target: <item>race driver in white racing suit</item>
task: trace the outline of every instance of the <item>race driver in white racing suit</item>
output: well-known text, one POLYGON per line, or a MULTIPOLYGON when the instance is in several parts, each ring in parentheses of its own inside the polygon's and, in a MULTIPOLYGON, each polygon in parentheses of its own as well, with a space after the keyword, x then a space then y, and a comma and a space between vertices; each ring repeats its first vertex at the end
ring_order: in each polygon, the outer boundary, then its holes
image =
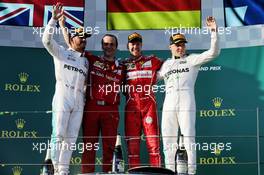
POLYGON ((162 134, 166 168, 175 171, 175 162, 174 164, 178 135, 178 130, 179 126, 184 138, 184 144, 187 151, 188 159, 188 174, 196 174, 196 155, 195 145, 195 130, 196 108, 194 90, 195 83, 200 66, 212 60, 218 56, 220 52, 218 44, 217 33, 217 27, 215 19, 212 17, 208 17, 206 21, 207 25, 211 32, 211 44, 210 49, 200 54, 195 54, 187 55, 185 52, 185 43, 187 43, 184 35, 178 33, 170 37, 170 49, 172 54, 172 58, 164 62, 159 72, 159 78, 164 78, 166 87, 166 93, 162 115, 162 134))
POLYGON ((77 28, 70 40, 71 46, 69 49, 59 46, 53 38, 54 31, 56 31, 56 23, 63 13, 62 5, 58 3, 54 7, 53 5, 52 17, 45 29, 42 40, 43 44, 47 50, 53 57, 55 68, 56 86, 52 104, 52 112, 53 110, 52 122, 51 157, 56 175, 69 175, 69 165, 72 153, 71 149, 74 145, 78 136, 80 126, 82 120, 85 96, 85 85, 88 69, 88 60, 83 56, 86 43, 86 38, 90 36, 90 34, 84 32, 82 28, 77 28))

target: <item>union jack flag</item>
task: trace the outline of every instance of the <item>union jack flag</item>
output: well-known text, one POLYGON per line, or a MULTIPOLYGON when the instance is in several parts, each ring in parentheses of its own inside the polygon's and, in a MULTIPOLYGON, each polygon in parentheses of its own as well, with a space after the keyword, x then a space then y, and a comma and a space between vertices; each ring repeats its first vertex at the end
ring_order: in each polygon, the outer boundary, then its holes
POLYGON ((48 22, 52 15, 52 5, 56 4, 57 1, 62 3, 64 5, 64 9, 66 18, 66 25, 69 27, 78 27, 83 26, 84 16, 84 0, 46 0, 1 0, 0 5, 0 25, 26 26, 39 27, 45 26, 48 22))

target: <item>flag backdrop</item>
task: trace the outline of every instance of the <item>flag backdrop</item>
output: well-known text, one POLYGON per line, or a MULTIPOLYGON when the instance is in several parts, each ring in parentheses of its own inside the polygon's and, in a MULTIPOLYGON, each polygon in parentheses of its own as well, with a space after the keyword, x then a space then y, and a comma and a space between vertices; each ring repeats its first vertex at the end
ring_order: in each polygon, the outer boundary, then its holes
POLYGON ((70 26, 76 27, 83 26, 84 16, 84 0, 79 1, 55 0, 1 0, 0 5, 0 25, 26 26, 41 27, 46 25, 52 15, 52 5, 58 2, 63 3, 65 11, 66 20, 66 24, 69 28, 70 26))
POLYGON ((226 27, 239 26, 253 25, 260 24, 264 24, 264 0, 224 0, 225 17, 225 21, 226 27))
POLYGON ((186 1, 180 0, 128 0, 107 0, 107 30, 125 30, 148 29, 162 29, 170 27, 200 27, 201 23, 201 0, 190 0, 186 1))

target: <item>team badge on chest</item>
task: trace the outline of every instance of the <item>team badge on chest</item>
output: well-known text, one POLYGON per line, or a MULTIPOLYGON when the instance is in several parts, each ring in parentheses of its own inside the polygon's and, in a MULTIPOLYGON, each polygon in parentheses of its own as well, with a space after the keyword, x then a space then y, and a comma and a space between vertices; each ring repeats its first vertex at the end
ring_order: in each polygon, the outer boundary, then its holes
POLYGON ((101 68, 99 69, 104 69, 104 63, 102 63, 98 61, 96 61, 93 65, 96 67, 101 68))
POLYGON ((143 63, 141 64, 142 66, 142 68, 148 68, 152 66, 152 64, 150 60, 144 63, 142 60, 143 63))
POLYGON ((128 63, 127 65, 126 63, 127 70, 132 70, 136 68, 136 65, 133 63, 128 63))

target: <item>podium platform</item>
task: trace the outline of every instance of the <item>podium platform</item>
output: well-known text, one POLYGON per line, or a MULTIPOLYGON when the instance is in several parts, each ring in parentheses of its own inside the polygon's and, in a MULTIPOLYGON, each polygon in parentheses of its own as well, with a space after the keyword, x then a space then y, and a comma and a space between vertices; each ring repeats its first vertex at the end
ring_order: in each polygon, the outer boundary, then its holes
POLYGON ((120 175, 124 174, 139 175, 172 175, 176 174, 172 171, 168 169, 160 167, 156 167, 142 166, 138 166, 140 167, 136 167, 129 169, 128 170, 128 171, 124 173, 94 173, 78 174, 79 175, 120 175))

